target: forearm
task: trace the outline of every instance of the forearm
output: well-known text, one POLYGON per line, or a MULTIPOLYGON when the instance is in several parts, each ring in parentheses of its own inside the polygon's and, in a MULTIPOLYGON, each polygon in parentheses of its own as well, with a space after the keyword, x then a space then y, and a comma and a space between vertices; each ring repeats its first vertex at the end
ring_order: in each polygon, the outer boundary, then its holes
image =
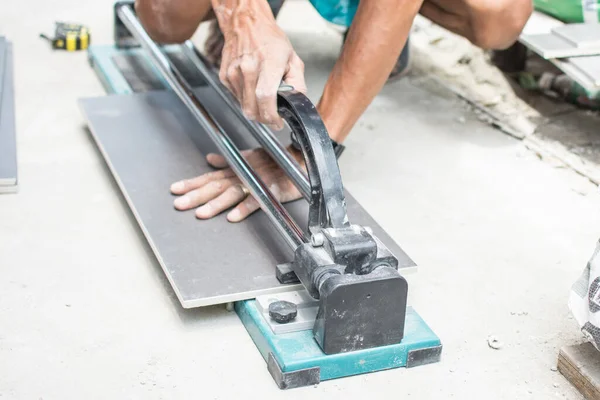
POLYGON ((423 0, 364 0, 359 3, 358 9, 341 54, 329 77, 319 104, 318 108, 332 139, 342 143, 358 119, 384 85, 398 58, 408 36, 412 22, 418 12, 423 0))
POLYGON ((232 34, 241 34, 250 25, 254 23, 259 23, 265 19, 274 21, 274 17, 268 4, 267 0, 210 0, 216 17, 219 23, 221 30, 226 37, 232 34))

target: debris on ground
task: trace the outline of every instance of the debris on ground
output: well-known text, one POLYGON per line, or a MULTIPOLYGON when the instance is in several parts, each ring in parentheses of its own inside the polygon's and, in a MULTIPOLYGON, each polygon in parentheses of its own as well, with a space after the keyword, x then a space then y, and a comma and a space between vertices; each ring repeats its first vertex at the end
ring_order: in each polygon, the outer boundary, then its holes
POLYGON ((528 315, 528 312, 527 311, 523 311, 517 312, 512 311, 511 314, 511 315, 524 316, 528 315))
POLYGON ((504 74, 490 62, 490 57, 487 52, 475 46, 466 39, 451 32, 435 24, 423 17, 418 16, 415 20, 411 34, 411 47, 413 58, 411 66, 413 73, 434 76, 443 84, 475 107, 486 113, 491 120, 490 122, 509 134, 521 138, 527 137, 535 131, 536 124, 531 121, 540 117, 538 112, 519 97, 504 74))
MULTIPOLYGON (((564 107, 566 115, 581 115, 585 112, 569 103, 581 103, 581 93, 574 92, 570 80, 546 74, 540 82, 543 72, 552 73, 553 67, 539 57, 527 57, 527 70, 540 79, 534 79, 526 73, 505 75, 496 65, 498 61, 494 54, 476 47, 466 39, 439 26, 421 16, 416 17, 411 33, 411 73, 413 77, 426 76, 433 77, 440 84, 453 92, 465 102, 466 108, 475 111, 479 119, 524 142, 528 148, 543 157, 543 161, 551 161, 558 168, 568 168, 585 177, 596 185, 600 184, 600 152, 595 151, 589 146, 580 143, 595 132, 594 123, 600 115, 598 112, 586 111, 586 116, 579 122, 586 130, 575 134, 568 132, 563 134, 560 109, 564 107), (544 102, 539 98, 548 98, 548 89, 542 95, 540 90, 527 90, 527 85, 522 84, 528 80, 530 86, 550 87, 563 92, 563 96, 544 102), (576 102, 565 100, 565 92, 570 96, 575 93, 576 102), (577 154, 586 151, 594 154, 577 154)), ((586 108, 597 108, 598 104, 592 107, 588 103, 586 108)))
POLYGON ((496 336, 492 335, 490 335, 487 340, 488 342, 488 346, 493 349, 498 350, 502 348, 503 346, 503 342, 500 341, 496 336))

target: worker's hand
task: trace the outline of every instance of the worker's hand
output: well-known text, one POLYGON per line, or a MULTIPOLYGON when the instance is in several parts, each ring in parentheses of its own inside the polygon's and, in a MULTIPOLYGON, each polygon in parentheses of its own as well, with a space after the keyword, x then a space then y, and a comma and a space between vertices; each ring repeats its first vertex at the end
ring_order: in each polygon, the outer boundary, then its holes
MULTIPOLYGON (((228 164, 222 155, 208 154, 207 159, 208 163, 219 170, 205 174, 195 178, 176 182, 171 187, 171 192, 176 195, 181 195, 174 202, 175 208, 182 211, 191 209, 200 206, 195 213, 197 218, 204 219, 211 218, 230 208, 236 206, 227 215, 227 219, 231 222, 240 222, 259 208, 257 201, 250 195, 231 169, 227 168, 228 164)), ((283 203, 295 200, 302 196, 287 176, 263 149, 256 149, 242 152, 248 162, 278 200, 283 203)))
POLYGON ((304 66, 285 34, 278 26, 266 1, 241 1, 231 0, 225 2, 230 8, 223 5, 214 9, 225 39, 219 76, 221 81, 229 88, 239 101, 247 118, 267 124, 276 129, 283 129, 283 121, 277 111, 277 91, 282 81, 301 92, 307 92, 304 77, 304 66))

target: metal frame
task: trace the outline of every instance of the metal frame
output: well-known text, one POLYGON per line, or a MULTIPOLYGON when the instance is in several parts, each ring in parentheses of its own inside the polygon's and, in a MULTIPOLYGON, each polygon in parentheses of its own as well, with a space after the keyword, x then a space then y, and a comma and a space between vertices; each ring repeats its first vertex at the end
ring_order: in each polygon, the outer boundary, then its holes
POLYGON ((225 88, 221 87, 200 58, 189 44, 185 48, 209 83, 246 126, 256 139, 267 146, 268 150, 309 201, 308 231, 306 235, 243 157, 220 123, 202 103, 183 75, 144 30, 130 4, 121 4, 114 9, 122 24, 147 53, 154 66, 214 143, 235 173, 257 201, 262 209, 294 253, 294 260, 291 264, 292 270, 311 296, 320 302, 313 330, 314 338, 326 354, 336 354, 396 344, 403 339, 408 287, 406 280, 398 272, 398 260, 368 227, 350 224, 342 182, 335 152, 327 130, 315 107, 305 95, 284 84, 277 93, 277 106, 279 114, 286 120, 303 155, 308 174, 308 191, 305 176, 271 135, 265 134, 266 129, 246 120, 225 88))

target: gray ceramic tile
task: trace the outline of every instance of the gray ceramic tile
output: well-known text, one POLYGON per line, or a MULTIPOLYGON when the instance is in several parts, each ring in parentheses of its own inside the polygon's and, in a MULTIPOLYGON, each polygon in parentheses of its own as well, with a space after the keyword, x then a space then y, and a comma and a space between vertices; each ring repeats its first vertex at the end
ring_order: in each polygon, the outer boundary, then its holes
POLYGON ((0 81, 2 81, 0 88, 0 193, 13 192, 17 190, 17 166, 16 143, 15 122, 14 99, 13 65, 12 46, 9 42, 4 41, 0 41, 0 63, 3 67, 0 70, 0 81))
MULTIPOLYGON (((205 221, 197 221, 192 212, 178 212, 173 207, 174 198, 169 191, 170 184, 180 179, 193 177, 211 170, 204 159, 204 155, 216 149, 214 145, 174 94, 162 91, 120 96, 111 96, 84 100, 80 102, 93 136, 111 171, 157 258, 183 306, 188 308, 228 302, 296 289, 298 285, 281 286, 275 278, 275 265, 293 259, 291 251, 262 212, 258 212, 246 221, 238 224, 227 223, 224 215, 205 221)), ((226 107, 209 88, 197 88, 198 95, 240 148, 256 147, 256 143, 249 139, 240 121, 234 119, 226 107)), ((351 222, 372 227, 375 233, 399 258, 401 267, 414 267, 414 263, 362 208, 351 196, 347 193, 348 211, 351 222)), ((297 201, 286 206, 303 228, 306 224, 308 204, 304 201, 297 201)))
POLYGON ((600 86, 600 56, 591 56, 589 57, 575 57, 569 59, 570 63, 577 67, 580 71, 590 78, 591 82, 596 86, 600 86))
POLYGON ((600 54, 600 45, 580 48, 569 41, 561 37, 554 34, 535 34, 533 35, 523 35, 519 38, 523 43, 545 59, 560 58, 595 55, 600 54))
POLYGON ((572 44, 579 48, 600 47, 600 23, 576 23, 574 24, 566 24, 555 28, 551 31, 556 35, 557 35, 568 41, 572 44))

